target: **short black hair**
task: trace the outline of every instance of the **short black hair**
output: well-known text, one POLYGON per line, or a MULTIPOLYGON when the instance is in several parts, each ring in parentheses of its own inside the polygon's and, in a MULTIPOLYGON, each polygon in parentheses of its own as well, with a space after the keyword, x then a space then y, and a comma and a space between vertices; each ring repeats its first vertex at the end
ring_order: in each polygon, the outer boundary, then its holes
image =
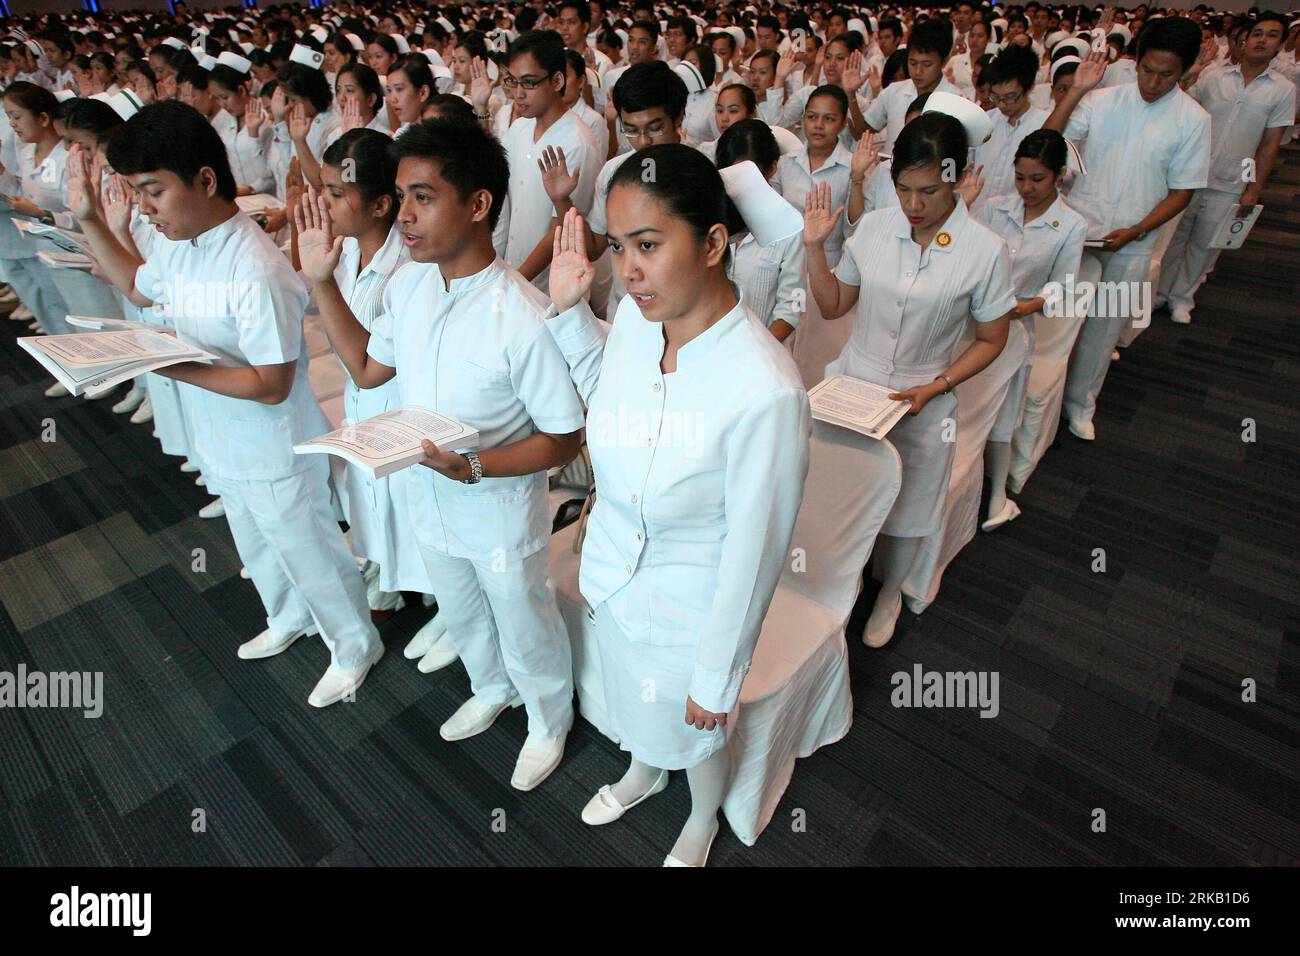
POLYGON ((523 33, 510 46, 507 58, 507 64, 520 56, 530 54, 544 72, 548 78, 558 73, 563 78, 565 71, 564 43, 558 32, 551 30, 536 30, 523 33))
POLYGON ((741 98, 749 117, 755 116, 757 112, 757 101, 755 93, 751 87, 742 83, 733 83, 723 86, 718 92, 718 99, 724 92, 735 91, 741 98))
POLYGON ((998 52, 987 69, 987 82, 991 85, 1014 81, 1018 82, 1024 92, 1030 91, 1034 86, 1038 68, 1038 58, 1029 47, 1013 45, 998 52))
POLYGON ((177 85, 188 84, 195 89, 207 91, 210 78, 209 72, 200 66, 194 64, 180 69, 177 73, 177 85))
POLYGON ((162 170, 171 172, 190 186, 203 167, 210 167, 216 176, 218 196, 232 202, 236 194, 236 187, 225 145, 213 125, 193 107, 176 100, 165 100, 145 106, 117 131, 108 145, 107 158, 110 166, 120 174, 129 175, 162 170))
POLYGON ((455 188, 463 202, 476 191, 487 190, 493 198, 487 225, 495 229, 507 193, 509 178, 509 164, 504 148, 499 141, 476 123, 455 119, 431 119, 412 124, 397 138, 392 147, 399 162, 404 158, 428 159, 438 163, 440 176, 455 188))
POLYGON ((1066 141, 1060 132, 1044 128, 1040 128, 1027 135, 1017 148, 1013 162, 1022 158, 1029 158, 1040 162, 1058 176, 1067 165, 1068 151, 1066 141))
POLYGON ((814 99, 821 97, 829 97, 836 101, 843 115, 848 118, 850 106, 847 94, 841 87, 830 84, 824 84, 814 89, 807 99, 806 103, 810 103, 814 99))
POLYGON ((908 41, 908 51, 937 54, 941 59, 946 59, 952 50, 953 40, 953 33, 951 25, 947 20, 931 19, 914 26, 908 41))
POLYGON ((632 29, 640 29, 649 34, 652 40, 657 42, 660 35, 660 29, 657 21, 646 19, 636 19, 628 28, 629 34, 632 29))
POLYGON ((891 166, 891 177, 895 183, 902 172, 908 169, 933 165, 944 168, 946 160, 951 162, 957 181, 964 172, 968 155, 968 139, 963 125, 956 118, 941 112, 933 111, 921 115, 905 125, 895 141, 891 166))
POLYGON ((1190 68, 1197 58, 1202 40, 1200 27, 1190 20, 1182 17, 1165 17, 1148 22, 1143 28, 1137 39, 1137 56, 1139 60, 1149 51, 1156 50, 1170 52, 1178 57, 1184 71, 1190 68))
POLYGON ((288 62, 281 67, 278 74, 280 84, 286 92, 308 100, 318 113, 327 112, 333 101, 333 92, 329 89, 329 84, 320 70, 295 62, 288 62))
POLYGON ((769 125, 759 119, 747 119, 736 122, 723 132, 717 143, 715 158, 717 168, 722 169, 750 159, 764 172, 777 163, 780 157, 780 150, 769 125))
POLYGON ((386 195, 393 200, 393 215, 396 211, 396 194, 395 185, 397 158, 392 148, 392 142, 386 134, 375 130, 361 128, 349 130, 332 143, 323 153, 323 162, 328 165, 342 167, 345 161, 351 160, 352 182, 359 190, 365 202, 374 202, 386 195))
POLYGON ((613 102, 618 112, 637 113, 657 107, 662 107, 670 118, 678 120, 684 117, 688 94, 687 88, 681 78, 665 62, 656 60, 632 65, 619 77, 612 91, 613 102))
POLYGON ((572 8, 578 15, 580 22, 587 24, 591 23, 591 13, 590 8, 586 0, 561 0, 556 5, 556 14, 557 18, 566 8, 572 8))
POLYGON ((337 72, 335 81, 337 86, 338 81, 345 73, 353 75, 356 84, 361 90, 363 98, 369 96, 375 96, 373 107, 377 112, 383 109, 384 91, 377 74, 368 64, 355 60, 344 64, 337 72))

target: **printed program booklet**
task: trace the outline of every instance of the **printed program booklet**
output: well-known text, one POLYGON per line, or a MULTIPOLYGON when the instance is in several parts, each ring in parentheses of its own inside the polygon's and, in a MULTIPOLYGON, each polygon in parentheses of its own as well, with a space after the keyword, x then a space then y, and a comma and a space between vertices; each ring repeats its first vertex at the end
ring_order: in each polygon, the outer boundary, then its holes
POLYGON ((379 478, 415 465, 426 459, 420 440, 427 439, 445 451, 476 446, 479 438, 477 430, 436 412, 417 406, 404 406, 352 425, 347 425, 326 434, 294 446, 295 454, 322 453, 336 455, 366 471, 374 478, 379 478))
POLYGON ((809 399, 812 418, 849 429, 874 439, 883 438, 910 409, 910 402, 887 398, 894 390, 842 375, 837 375, 823 381, 810 390, 809 399))
POLYGON ((159 331, 130 329, 119 331, 107 331, 24 337, 18 339, 18 344, 31 355, 74 395, 88 394, 94 398, 121 383, 162 367, 190 361, 210 362, 218 357, 159 331))

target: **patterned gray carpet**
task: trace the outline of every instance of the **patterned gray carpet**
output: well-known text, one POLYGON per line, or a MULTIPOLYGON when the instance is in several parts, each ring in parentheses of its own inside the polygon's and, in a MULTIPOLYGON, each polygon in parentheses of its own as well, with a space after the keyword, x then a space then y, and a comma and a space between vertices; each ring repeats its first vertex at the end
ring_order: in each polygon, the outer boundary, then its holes
MULTIPOLYGON (((1019 499, 1025 516, 993 535, 980 535, 949 570, 939 600, 921 619, 905 614, 900 635, 883 651, 869 651, 858 642, 870 587, 850 629, 856 721, 847 739, 801 762, 772 825, 752 849, 723 829, 712 864, 1295 864, 1299 862, 1300 560, 1300 335, 1300 149, 1287 149, 1248 249, 1224 256, 1189 327, 1173 326, 1162 313, 1112 370, 1097 418, 1100 440, 1089 446, 1065 434, 1019 499), (1001 675, 1001 714, 990 721, 971 711, 891 707, 890 675, 920 662, 928 670, 994 670, 1001 675), (1106 573, 1089 570, 1095 547, 1107 550, 1106 573), (1242 442, 1244 418, 1254 419, 1257 441, 1242 442), (1244 680, 1254 682, 1256 701, 1242 701, 1244 680), (1095 809, 1105 810, 1105 832, 1094 832, 1095 809)), ((226 524, 196 518, 208 496, 159 451, 148 427, 132 426, 102 403, 42 397, 47 380, 13 342, 19 324, 0 321, 0 671, 103 671, 103 716, 87 720, 79 710, 0 708, 0 864, 659 864, 690 805, 685 775, 677 774, 667 792, 609 828, 586 828, 577 814, 594 790, 622 773, 620 751, 580 721, 558 772, 533 794, 515 793, 507 783, 526 726, 521 710, 505 714, 491 731, 461 744, 444 743, 436 729, 469 692, 461 666, 424 677, 399 652, 428 614, 410 607, 382 628, 388 653, 352 703, 314 712, 305 698, 328 661, 322 644, 305 641, 272 661, 239 662, 234 648, 265 625, 252 585, 241 579, 226 524), (46 419, 54 420, 56 441, 40 440, 46 419), (193 571, 194 548, 204 549, 206 570, 193 571)))

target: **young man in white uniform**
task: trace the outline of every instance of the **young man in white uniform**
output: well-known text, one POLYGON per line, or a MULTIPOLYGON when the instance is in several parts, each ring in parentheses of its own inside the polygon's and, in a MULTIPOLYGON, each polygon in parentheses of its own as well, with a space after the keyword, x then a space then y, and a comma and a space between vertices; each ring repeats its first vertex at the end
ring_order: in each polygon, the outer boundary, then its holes
POLYGON ((396 376, 402 402, 446 414, 479 430, 479 451, 462 453, 425 443, 427 471, 411 492, 420 550, 449 631, 470 678, 473 695, 440 729, 445 740, 461 740, 486 730, 503 710, 522 703, 528 712, 528 734, 511 781, 517 789, 532 790, 558 765, 573 715, 570 647, 545 575, 550 527, 545 471, 569 463, 579 451, 583 412, 565 362, 542 323, 550 301, 497 256, 492 245, 493 220, 505 194, 508 172, 504 150, 480 126, 448 119, 414 123, 398 140, 398 225, 413 261, 394 273, 384 291, 383 310, 369 331, 351 314, 333 278, 341 244, 319 223, 299 239, 304 270, 315 284, 318 304, 335 350, 360 388, 374 388, 396 376))
MULTIPOLYGON (((1084 140, 1083 159, 1087 174, 1078 178, 1069 195, 1070 203, 1088 222, 1088 238, 1106 243, 1084 254, 1099 260, 1103 283, 1126 283, 1130 293, 1127 314, 1105 315, 1096 307, 1085 321, 1072 354, 1063 406, 1071 433, 1084 440, 1095 439, 1094 412, 1114 348, 1127 324, 1135 317, 1134 294, 1141 302, 1158 227, 1185 210, 1194 192, 1207 184, 1210 151, 1208 114, 1179 87, 1179 79, 1195 60, 1200 44, 1200 30, 1185 18, 1162 18, 1145 27, 1139 42, 1137 82, 1093 91, 1106 70, 1105 53, 1094 53, 1078 67, 1071 90, 1061 99, 1044 125, 1075 141, 1084 140)), ((1123 302, 1110 294, 1098 296, 1097 303, 1123 302)), ((1105 284, 1099 291, 1116 288, 1105 284)))
POLYGON ((961 91, 945 77, 943 71, 952 47, 952 30, 946 22, 936 19, 919 24, 913 29, 907 49, 909 79, 896 81, 884 89, 872 102, 864 114, 865 123, 874 132, 885 131, 884 153, 889 154, 898 135, 904 124, 907 109, 918 96, 935 91, 943 91, 961 96, 961 91))
POLYGON ((91 171, 79 154, 70 169, 69 198, 100 262, 116 287, 140 307, 156 303, 167 310, 180 338, 220 356, 213 364, 182 363, 157 372, 183 383, 195 448, 212 491, 221 494, 237 549, 268 612, 268 629, 239 647, 239 657, 256 660, 283 652, 302 635, 320 632, 331 651, 331 665, 308 699, 317 708, 351 696, 384 651, 366 608, 364 585, 333 515, 328 487, 328 463, 319 456, 295 456, 292 446, 329 430, 311 391, 301 331, 308 291, 271 240, 234 202, 235 184, 220 136, 199 112, 180 102, 167 101, 145 107, 122 127, 110 145, 107 161, 135 187, 141 209, 162 235, 143 264, 113 238, 85 182, 91 171))
POLYGON ((1259 202, 1260 192, 1275 164, 1283 134, 1295 121, 1296 94, 1293 82, 1270 68, 1286 32, 1280 16, 1267 14, 1256 21, 1247 34, 1242 63, 1212 68, 1204 72, 1190 93, 1210 114, 1212 150, 1208 187, 1197 192, 1180 221, 1170 245, 1163 258, 1159 298, 1168 301, 1172 321, 1182 324, 1190 322, 1196 290, 1217 261, 1219 250, 1208 247, 1218 229, 1237 204, 1247 210, 1259 202))
POLYGON ((988 200, 1016 193, 1014 158, 1020 143, 1031 133, 1040 128, 1047 117, 1047 111, 1031 107, 1029 97, 1037 67, 1035 58, 1029 50, 1020 46, 1012 46, 1000 52, 989 66, 986 73, 990 87, 990 98, 997 108, 987 111, 994 127, 989 139, 975 149, 974 164, 983 167, 984 186, 970 208, 978 216, 988 200))
POLYGON ((602 158, 589 129, 563 102, 566 63, 563 46, 557 33, 543 31, 526 33, 512 47, 503 87, 516 104, 519 118, 508 128, 503 140, 510 166, 508 221, 504 223, 506 241, 503 259, 542 291, 547 287, 548 266, 552 250, 552 235, 560 220, 542 183, 539 165, 548 146, 562 151, 569 168, 578 179, 571 199, 584 216, 590 208, 593 188, 602 158))

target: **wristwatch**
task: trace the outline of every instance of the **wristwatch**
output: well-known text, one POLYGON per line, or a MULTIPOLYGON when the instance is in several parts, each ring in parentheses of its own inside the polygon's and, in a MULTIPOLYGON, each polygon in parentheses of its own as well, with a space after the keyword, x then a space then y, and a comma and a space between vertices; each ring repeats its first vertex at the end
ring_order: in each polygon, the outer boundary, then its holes
POLYGON ((482 466, 478 454, 473 451, 461 453, 463 457, 466 459, 471 468, 471 476, 466 479, 461 479, 462 483, 469 484, 479 483, 482 478, 482 466))

